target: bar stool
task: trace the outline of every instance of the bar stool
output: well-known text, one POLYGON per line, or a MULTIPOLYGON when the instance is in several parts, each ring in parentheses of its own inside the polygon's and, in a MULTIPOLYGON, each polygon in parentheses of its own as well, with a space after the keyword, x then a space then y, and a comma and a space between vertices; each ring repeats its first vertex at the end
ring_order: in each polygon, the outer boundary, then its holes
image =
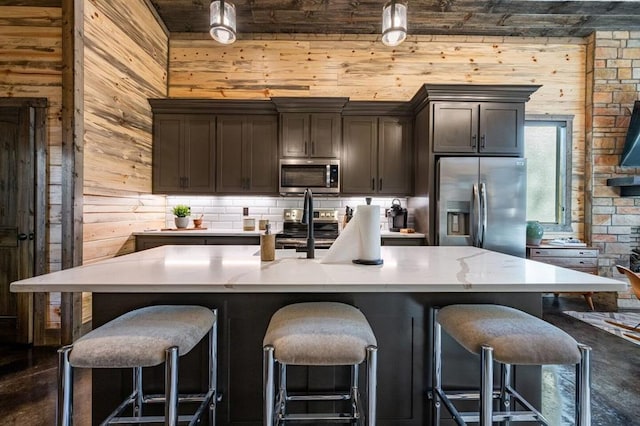
POLYGON ((217 398, 217 311, 198 306, 176 306, 161 305, 142 308, 127 313, 93 330, 70 345, 59 349, 57 425, 62 426, 72 425, 73 379, 73 368, 133 368, 133 392, 100 424, 105 425, 117 423, 137 424, 154 422, 172 426, 185 422, 192 425, 198 422, 208 406, 211 424, 215 424, 215 413, 217 398), (206 393, 183 395, 178 393, 178 357, 188 353, 207 333, 209 337, 209 356, 208 389, 206 393), (165 395, 147 395, 143 394, 142 368, 160 365, 165 362, 165 395), (143 406, 147 403, 164 403, 164 416, 143 416, 143 406), (200 403, 193 415, 178 415, 179 402, 200 403), (132 406, 132 416, 126 417, 121 415, 128 406, 132 406))
POLYGON ((312 302, 288 305, 278 310, 272 317, 265 335, 263 345, 263 385, 264 408, 263 425, 268 426, 278 425, 288 420, 301 421, 325 420, 330 421, 354 421, 372 426, 376 425, 376 400, 377 342, 372 330, 364 315, 355 307, 341 303, 329 302, 312 302), (288 365, 324 366, 351 365, 351 388, 348 392, 319 395, 315 394, 289 394, 286 387, 287 380, 286 373, 288 365), (287 413, 287 403, 295 401, 351 401, 351 413, 317 413, 295 414, 287 413), (366 416, 362 410, 358 386, 358 368, 366 359, 367 381, 366 416), (274 368, 277 364, 279 368, 278 394, 276 400, 274 368))
POLYGON ((591 425, 590 410, 590 347, 579 344, 564 331, 536 317, 510 307, 486 304, 465 305, 454 305, 432 310, 433 334, 433 369, 432 373, 434 426, 440 423, 440 401, 445 406, 458 425, 465 425, 470 422, 486 426, 498 421, 506 422, 535 421, 548 426, 549 421, 514 389, 513 380, 516 365, 543 365, 576 364, 575 424, 579 426, 591 425), (442 389, 441 372, 441 329, 443 329, 469 352, 480 355, 480 392, 466 391, 446 392, 442 389), (458 412, 452 400, 480 399, 480 412, 458 412), (501 377, 500 390, 494 393, 493 378, 493 360, 501 365, 501 377), (493 412, 493 399, 499 399, 502 411, 493 412), (512 399, 526 410, 513 411, 512 399))

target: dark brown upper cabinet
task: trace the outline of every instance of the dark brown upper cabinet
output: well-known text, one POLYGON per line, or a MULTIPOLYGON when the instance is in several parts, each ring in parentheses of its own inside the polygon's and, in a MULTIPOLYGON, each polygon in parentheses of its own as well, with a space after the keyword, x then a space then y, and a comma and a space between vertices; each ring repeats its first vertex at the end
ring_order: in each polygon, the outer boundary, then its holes
POLYGON ((281 118, 281 157, 294 157, 303 158, 307 157, 338 158, 340 154, 341 115, 337 113, 316 113, 312 114, 302 113, 282 113, 281 118))
POLYGON ((217 134, 217 185, 216 192, 220 194, 259 194, 274 195, 278 193, 277 144, 277 116, 259 115, 218 115, 217 134))
POLYGON ((153 193, 173 194, 180 193, 207 194, 215 192, 215 117, 210 115, 194 114, 155 114, 153 128, 153 193))
POLYGON ((411 155, 411 119, 407 117, 377 116, 346 116, 343 121, 342 193, 349 194, 408 195, 412 193, 412 175, 413 171, 411 155))
POLYGON ((433 102, 433 152, 438 153, 468 153, 522 155, 524 148, 524 103, 476 102, 433 102))
POLYGON ((341 112, 349 98, 309 98, 275 97, 272 101, 280 114, 280 157, 285 158, 341 158, 341 112))

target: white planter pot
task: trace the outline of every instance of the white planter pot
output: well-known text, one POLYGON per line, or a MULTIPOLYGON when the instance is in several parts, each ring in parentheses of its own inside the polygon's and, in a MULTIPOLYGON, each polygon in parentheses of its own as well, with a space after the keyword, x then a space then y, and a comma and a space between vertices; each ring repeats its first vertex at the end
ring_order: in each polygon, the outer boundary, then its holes
POLYGON ((175 223, 177 228, 187 228, 189 223, 189 217, 175 217, 175 223))

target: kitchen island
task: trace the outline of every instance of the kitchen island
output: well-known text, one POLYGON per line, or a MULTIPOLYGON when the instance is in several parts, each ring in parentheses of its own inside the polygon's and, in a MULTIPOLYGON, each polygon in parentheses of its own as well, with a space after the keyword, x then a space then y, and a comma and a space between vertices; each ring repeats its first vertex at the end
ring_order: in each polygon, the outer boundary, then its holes
MULTIPOLYGON (((141 306, 165 303, 199 304, 220 309, 220 330, 219 387, 224 397, 219 407, 218 420, 221 425, 261 425, 262 378, 261 349, 263 336, 270 317, 278 308, 293 302, 327 300, 349 303, 360 308, 370 321, 379 343, 378 408, 380 425, 428 425, 428 393, 430 378, 429 307, 456 303, 497 303, 511 306, 541 316, 541 293, 560 291, 619 291, 627 286, 622 282, 472 247, 382 247, 383 265, 321 264, 318 259, 307 260, 293 250, 278 251, 274 262, 261 262, 257 246, 163 246, 13 283, 12 291, 34 291, 93 292, 93 325, 98 326, 123 313, 141 306)), ((102 419, 131 385, 130 372, 115 373, 97 370, 93 373, 93 420, 102 419)), ((443 344, 448 363, 444 373, 444 385, 469 385, 477 381, 476 360, 444 335, 443 344)), ((348 382, 348 371, 300 368, 291 372, 291 388, 321 389, 348 382)), ((181 376, 182 384, 194 389, 204 385, 206 378, 197 371, 207 363, 204 348, 197 348, 180 362, 188 370, 181 376)), ((525 386, 525 395, 539 402, 540 386, 539 367, 518 369, 517 381, 525 386)), ((152 387, 162 380, 162 368, 148 370, 144 376, 152 387)))

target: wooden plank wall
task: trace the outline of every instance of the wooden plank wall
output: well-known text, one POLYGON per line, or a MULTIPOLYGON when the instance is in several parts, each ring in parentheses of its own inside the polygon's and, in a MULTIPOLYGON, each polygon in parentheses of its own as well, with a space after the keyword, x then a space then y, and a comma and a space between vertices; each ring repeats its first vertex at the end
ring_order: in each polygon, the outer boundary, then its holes
POLYGON ((61 7, 42 7, 0 6, 0 83, 0 97, 46 97, 49 105, 47 115, 48 161, 47 165, 49 213, 47 219, 48 234, 46 238, 48 245, 46 266, 50 272, 61 269, 61 149, 62 143, 61 134, 62 64, 61 7))
POLYGON ((242 35, 241 39, 228 47, 218 44, 205 35, 173 34, 170 43, 169 76, 169 97, 249 99, 264 99, 274 96, 343 96, 358 100, 388 100, 407 101, 423 83, 538 84, 544 85, 532 97, 526 108, 529 114, 574 114, 572 219, 574 231, 571 235, 583 238, 585 141, 584 127, 586 41, 581 38, 536 38, 457 36, 413 36, 396 48, 387 48, 372 36, 328 36, 312 35, 302 36, 242 35))
POLYGON ((164 197, 151 196, 152 118, 148 98, 166 97, 168 36, 158 22, 144 0, 85 0, 84 15, 85 44, 84 57, 84 189, 83 264, 135 251, 132 232, 164 226, 164 197))

